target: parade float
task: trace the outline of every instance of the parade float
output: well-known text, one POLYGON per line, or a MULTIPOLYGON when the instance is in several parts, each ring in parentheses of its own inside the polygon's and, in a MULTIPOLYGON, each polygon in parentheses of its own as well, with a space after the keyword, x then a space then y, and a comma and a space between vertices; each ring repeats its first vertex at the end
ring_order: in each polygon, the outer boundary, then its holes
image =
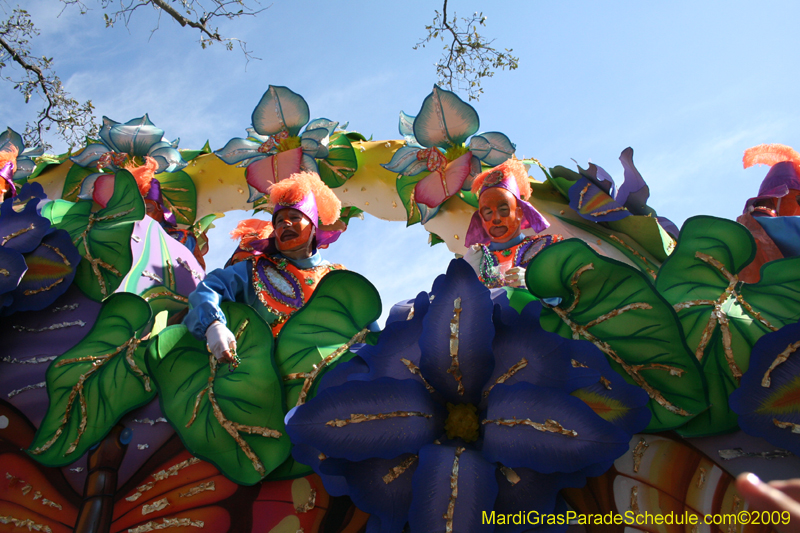
MULTIPOLYGON (((481 132, 477 110, 436 85, 415 116, 400 112, 399 139, 373 141, 328 118, 313 118, 304 99, 286 87, 270 86, 254 110, 246 136, 217 149, 181 149, 145 116, 121 123, 105 118, 100 134, 73 153, 55 156, 27 146, 10 127, 0 137, 0 316, 0 395, 0 529, 61 532, 232 531, 296 532, 511 531, 569 527, 564 521, 519 522, 513 517, 620 514, 733 515, 747 509, 735 489, 728 459, 751 454, 756 471, 771 457, 784 478, 799 476, 800 433, 800 268, 791 243, 775 242, 777 257, 755 224, 697 215, 678 228, 647 205, 649 191, 628 147, 619 156, 624 181, 619 185, 600 165, 571 168, 515 157, 516 145, 500 131, 481 132), (183 324, 191 294, 206 276, 203 256, 209 252, 207 232, 216 218, 231 210, 273 212, 272 187, 302 172, 316 173, 341 201, 339 231, 363 212, 387 220, 424 225, 432 245, 443 243, 456 257, 431 288, 400 303, 384 302, 366 277, 336 268, 300 297, 303 287, 278 271, 263 274, 274 297, 295 303, 277 328, 251 306, 232 301, 220 305, 236 343, 236 364, 223 364, 183 324), (519 251, 520 280, 511 287, 461 259, 479 198, 472 181, 511 161, 526 169, 525 199, 550 225, 523 230, 543 237, 519 251), (392 307, 382 332, 374 325, 384 307, 392 307), (759 253, 757 276, 740 279, 759 253)), ((797 180, 798 155, 767 147, 751 155, 748 164, 765 163, 797 180)), ((691 531, 684 522, 670 525, 581 524, 585 530, 691 531)), ((790 178, 778 179, 753 201, 793 196, 790 178)), ((697 531, 768 531, 772 524, 701 525, 697 531)), ((771 218, 792 217, 778 207, 771 218)))

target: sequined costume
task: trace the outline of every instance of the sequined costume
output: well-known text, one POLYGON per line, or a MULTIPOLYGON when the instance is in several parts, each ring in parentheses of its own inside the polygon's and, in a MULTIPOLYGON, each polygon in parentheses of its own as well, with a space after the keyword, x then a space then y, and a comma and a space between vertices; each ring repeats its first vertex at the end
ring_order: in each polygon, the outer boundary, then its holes
MULTIPOLYGON (((472 246, 464 257, 471 265, 478 275, 480 280, 489 288, 497 288, 510 285, 505 280, 505 272, 512 267, 521 267, 526 268, 531 259, 547 246, 563 240, 561 235, 545 235, 525 236, 521 235, 519 239, 515 239, 513 244, 503 249, 496 245, 477 244, 472 246)), ((501 243, 505 246, 509 243, 501 243)))

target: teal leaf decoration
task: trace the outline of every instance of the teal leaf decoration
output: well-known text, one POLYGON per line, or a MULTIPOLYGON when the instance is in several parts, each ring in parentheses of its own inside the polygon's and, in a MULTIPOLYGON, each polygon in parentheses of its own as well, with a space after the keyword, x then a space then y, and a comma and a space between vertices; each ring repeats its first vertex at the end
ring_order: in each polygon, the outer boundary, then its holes
POLYGON ((613 369, 630 383, 642 387, 650 397, 649 407, 653 415, 646 431, 660 431, 681 426, 708 408, 704 377, 699 364, 688 349, 677 316, 667 301, 657 293, 647 275, 630 266, 595 253, 584 242, 577 239, 569 239, 542 250, 529 264, 526 273, 526 282, 531 293, 539 299, 560 298, 561 302, 555 306, 544 306, 541 316, 541 325, 547 330, 567 338, 584 339, 594 343, 607 357, 613 369))
POLYGON ((426 147, 437 146, 446 149, 452 146, 461 146, 467 138, 478 130, 480 124, 478 115, 474 108, 460 99, 454 92, 448 91, 434 85, 432 93, 426 97, 419 112, 414 120, 413 127, 414 135, 419 143, 426 147))
POLYGON ((151 401, 156 393, 144 366, 144 349, 142 332, 150 323, 153 315, 148 304, 140 297, 126 292, 110 296, 102 305, 96 322, 85 338, 72 348, 54 360, 47 370, 46 378, 49 400, 48 410, 28 451, 30 455, 43 464, 54 467, 70 464, 79 458, 92 446, 104 438, 124 414, 151 401))
POLYGON ((283 86, 274 86, 270 85, 255 108, 252 115, 252 124, 259 135, 274 135, 282 131, 286 131, 292 136, 297 136, 301 128, 309 122, 310 116, 308 105, 302 96, 283 86))
POLYGON ((183 325, 170 326, 161 331, 147 351, 147 367, 159 391, 159 400, 165 416, 175 429, 187 449, 194 455, 212 463, 229 479, 242 485, 253 485, 282 463, 289 456, 290 442, 285 432, 282 385, 273 357, 272 331, 251 307, 225 301, 221 307, 226 316, 228 326, 237 338, 237 352, 241 362, 235 370, 221 364, 206 349, 205 341, 196 339, 183 325))
POLYGON ((116 172, 114 192, 106 207, 93 213, 91 200, 81 200, 74 204, 66 201, 56 201, 45 204, 41 215, 48 218, 56 228, 66 230, 82 257, 77 269, 75 282, 86 295, 96 301, 101 301, 116 290, 131 267, 133 259, 130 243, 134 223, 145 216, 144 204, 133 176, 127 171, 116 172))
POLYGON ((349 139, 345 134, 340 132, 332 135, 328 147, 328 157, 318 160, 319 173, 320 177, 326 185, 332 188, 338 187, 342 185, 355 173, 358 168, 358 164, 355 152, 349 139))
POLYGON ((697 216, 685 221, 676 249, 660 268, 656 282, 657 289, 676 310, 690 349, 701 365, 708 381, 711 409, 679 431, 686 436, 698 436, 734 430, 737 426, 737 414, 728 406, 728 396, 739 387, 739 380, 749 366, 750 353, 755 342, 764 334, 800 319, 800 269, 800 257, 770 263, 763 268, 761 282, 751 285, 740 282, 736 276, 754 257, 756 250, 755 242, 746 227, 732 221, 708 216, 697 216))

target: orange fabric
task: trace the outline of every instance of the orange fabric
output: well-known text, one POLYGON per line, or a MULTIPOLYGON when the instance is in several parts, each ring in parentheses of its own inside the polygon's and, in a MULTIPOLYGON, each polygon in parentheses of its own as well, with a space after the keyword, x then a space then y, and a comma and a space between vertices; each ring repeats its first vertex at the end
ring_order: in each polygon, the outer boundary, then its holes
POLYGON ((308 301, 321 279, 331 271, 345 269, 341 264, 325 264, 307 269, 300 269, 287 260, 272 256, 261 255, 253 256, 252 275, 252 281, 255 292, 260 301, 270 312, 279 318, 270 325, 273 331, 273 335, 277 335, 288 318, 308 301), (276 270, 286 273, 295 281, 302 292, 302 302, 298 305, 288 304, 275 298, 268 290, 268 286, 274 286, 269 279, 263 279, 259 270, 259 265, 267 272, 272 269, 273 274, 276 270))
POLYGON ((760 270, 763 265, 768 262, 783 258, 783 255, 774 242, 764 230, 757 220, 749 214, 744 214, 737 218, 737 222, 743 225, 750 231, 754 238, 757 246, 757 252, 753 261, 738 273, 738 279, 747 283, 757 283, 760 279, 760 270))

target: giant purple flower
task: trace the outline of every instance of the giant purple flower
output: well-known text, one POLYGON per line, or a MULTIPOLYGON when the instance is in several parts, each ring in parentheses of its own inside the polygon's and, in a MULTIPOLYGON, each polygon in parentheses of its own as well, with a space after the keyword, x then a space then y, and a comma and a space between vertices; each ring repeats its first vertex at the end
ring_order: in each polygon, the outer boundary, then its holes
POLYGON ((609 367, 602 354, 591 343, 569 340, 544 331, 538 323, 539 302, 530 303, 520 315, 510 308, 504 292, 489 292, 464 260, 455 260, 434 285, 431 294, 420 293, 405 321, 394 312, 377 345, 363 347, 356 358, 326 374, 314 399, 287 414, 287 430, 295 445, 294 458, 311 466, 322 476, 327 490, 334 495, 348 494, 361 509, 372 514, 368 531, 400 532, 407 522, 412 531, 520 531, 531 527, 527 524, 500 526, 482 523, 482 513, 553 512, 560 488, 582 486, 587 475, 599 475, 627 450, 631 434, 644 428, 650 420, 645 391, 629 385, 609 367))

